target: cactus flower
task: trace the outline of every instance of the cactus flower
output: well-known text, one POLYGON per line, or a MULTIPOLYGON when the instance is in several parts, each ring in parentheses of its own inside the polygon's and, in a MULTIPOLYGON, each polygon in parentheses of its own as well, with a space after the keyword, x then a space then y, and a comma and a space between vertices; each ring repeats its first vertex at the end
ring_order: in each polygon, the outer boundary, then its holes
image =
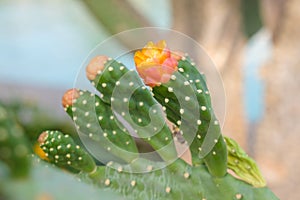
POLYGON ((145 84, 151 87, 157 86, 161 84, 161 83, 165 83, 169 81, 171 76, 177 69, 178 63, 176 57, 170 51, 167 47, 166 42, 163 40, 155 44, 153 42, 149 42, 141 51, 137 51, 134 56, 135 65, 140 76, 144 81, 145 84))

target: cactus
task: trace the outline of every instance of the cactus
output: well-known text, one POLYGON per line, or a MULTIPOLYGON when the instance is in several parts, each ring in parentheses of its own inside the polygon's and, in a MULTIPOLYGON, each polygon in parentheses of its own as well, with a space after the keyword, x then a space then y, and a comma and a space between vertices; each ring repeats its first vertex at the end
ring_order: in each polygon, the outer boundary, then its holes
MULTIPOLYGON (((212 109, 206 84, 203 75, 198 73, 192 62, 187 58, 174 55, 167 51, 158 61, 168 67, 153 69, 158 63, 152 63, 151 67, 142 63, 145 57, 141 52, 136 54, 135 60, 138 66, 137 71, 129 70, 121 63, 105 56, 98 56, 91 60, 86 69, 87 77, 100 93, 99 95, 77 89, 71 89, 64 94, 62 104, 68 114, 73 120, 80 136, 101 147, 101 154, 106 157, 105 166, 97 166, 91 156, 74 142, 71 137, 56 131, 47 131, 42 133, 38 140, 47 157, 47 161, 62 167, 67 167, 81 171, 78 175, 81 179, 96 186, 115 191, 130 199, 220 199, 224 200, 237 199, 278 199, 266 186, 255 164, 232 139, 226 138, 227 144, 221 135, 221 131, 212 109), (186 142, 190 144, 189 149, 194 157, 191 165, 178 158, 174 142, 176 138, 167 125, 163 111, 165 111, 168 119, 177 125, 176 130, 182 133, 186 142), (159 161, 143 157, 136 146, 135 136, 140 137, 154 149, 160 157, 159 161), (199 149, 204 145, 203 139, 213 134, 213 145, 206 156, 199 154, 199 149), (235 176, 227 172, 227 156, 228 158, 228 168, 235 172, 235 176), (180 87, 187 87, 181 93, 177 92, 180 87), (141 78, 150 88, 144 85, 141 78), (188 83, 184 80, 188 75, 188 83), (164 107, 160 110, 160 104, 164 107)), ((164 46, 164 42, 158 45, 164 46)))
POLYGON ((28 174, 30 170, 30 162, 27 155, 31 151, 28 147, 29 145, 22 128, 19 125, 14 119, 13 115, 10 111, 6 109, 0 103, 0 162, 3 161, 9 167, 11 174, 12 178, 25 178, 28 174))

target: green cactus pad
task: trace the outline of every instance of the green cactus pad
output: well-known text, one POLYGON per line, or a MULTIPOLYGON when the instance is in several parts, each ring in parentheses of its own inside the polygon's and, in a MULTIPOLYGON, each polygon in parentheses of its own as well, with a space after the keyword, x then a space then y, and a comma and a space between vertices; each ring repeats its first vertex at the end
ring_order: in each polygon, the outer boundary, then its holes
POLYGON ((9 168, 11 172, 11 176, 14 178, 23 178, 27 176, 30 170, 30 162, 28 156, 30 152, 29 147, 28 149, 29 144, 22 129, 14 119, 14 116, 0 104, 0 161, 6 163, 9 168))
POLYGON ((96 168, 95 162, 91 156, 84 150, 78 145, 76 145, 72 138, 68 134, 65 135, 58 131, 45 131, 40 135, 39 140, 40 146, 45 153, 47 158, 49 162, 56 164, 61 167, 68 167, 88 173, 92 173, 96 168))
POLYGON ((156 100, 166 108, 166 112, 168 119, 180 128, 183 136, 190 145, 193 163, 195 165, 201 164, 203 159, 212 174, 219 177, 225 175, 227 170, 227 154, 226 145, 222 136, 220 126, 218 121, 216 118, 211 105, 210 95, 205 80, 204 75, 199 73, 193 62, 191 62, 189 58, 183 57, 178 62, 178 70, 171 77, 169 81, 158 86, 154 86, 152 91, 156 100))
POLYGON ((227 137, 223 137, 225 138, 228 150, 228 168, 235 172, 235 173, 240 179, 245 181, 255 187, 264 187, 266 186, 266 182, 262 176, 254 160, 248 156, 240 146, 232 139, 227 137))
POLYGON ((98 96, 93 94, 88 91, 82 91, 76 90, 79 94, 78 98, 73 100, 73 104, 66 107, 66 111, 71 117, 75 123, 78 131, 88 137, 92 140, 98 143, 99 148, 103 147, 103 151, 107 154, 112 154, 120 158, 129 163, 138 157, 138 151, 134 140, 129 133, 126 128, 119 123, 111 109, 110 105, 102 101, 98 96))

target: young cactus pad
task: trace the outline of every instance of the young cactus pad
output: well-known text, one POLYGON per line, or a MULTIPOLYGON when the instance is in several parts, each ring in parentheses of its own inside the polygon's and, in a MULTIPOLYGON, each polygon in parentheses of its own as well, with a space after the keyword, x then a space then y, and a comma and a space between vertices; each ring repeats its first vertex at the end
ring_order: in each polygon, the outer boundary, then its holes
POLYGON ((227 154, 226 145, 221 133, 220 125, 214 114, 211 104, 209 92, 203 75, 199 73, 193 62, 187 57, 177 55, 176 57, 168 50, 164 41, 160 41, 157 45, 150 43, 141 51, 137 51, 134 58, 137 70, 147 85, 151 86, 154 97, 166 110, 167 118, 181 129, 182 135, 190 145, 190 149, 192 154, 193 164, 197 165, 201 163, 203 159, 209 170, 214 176, 221 177, 226 174, 227 166, 227 154), (154 78, 151 73, 156 75, 154 78), (161 69, 169 69, 163 70, 163 74, 161 69))

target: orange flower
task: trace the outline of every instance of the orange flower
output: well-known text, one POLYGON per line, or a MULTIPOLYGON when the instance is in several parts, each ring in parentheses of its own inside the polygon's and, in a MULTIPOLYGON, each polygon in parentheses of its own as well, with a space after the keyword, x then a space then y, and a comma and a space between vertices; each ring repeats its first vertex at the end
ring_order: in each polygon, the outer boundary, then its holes
POLYGON ((155 44, 153 42, 149 42, 141 51, 137 51, 134 56, 135 65, 139 74, 144 81, 146 85, 152 87, 160 85, 161 83, 165 83, 169 81, 171 76, 177 69, 178 64, 177 60, 166 46, 166 42, 163 40, 155 44))

